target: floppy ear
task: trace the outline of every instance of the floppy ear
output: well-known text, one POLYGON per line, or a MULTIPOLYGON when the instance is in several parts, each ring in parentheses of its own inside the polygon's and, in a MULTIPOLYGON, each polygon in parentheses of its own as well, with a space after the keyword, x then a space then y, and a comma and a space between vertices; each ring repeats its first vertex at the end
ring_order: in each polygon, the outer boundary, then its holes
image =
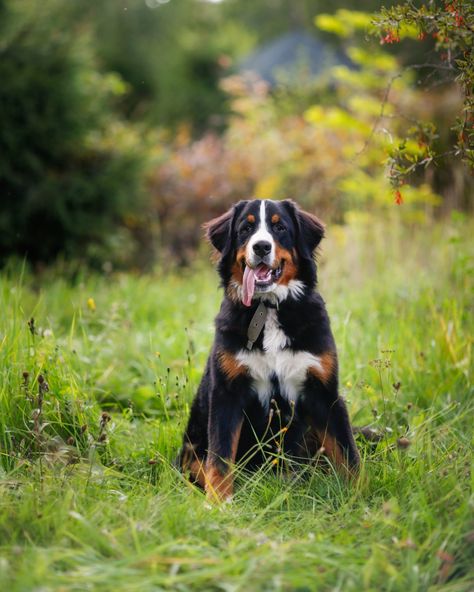
POLYGON ((297 239, 298 247, 304 257, 311 257, 314 251, 324 236, 325 226, 314 214, 301 210, 297 204, 291 200, 284 200, 285 204, 289 209, 295 221, 297 232, 297 239))
POLYGON ((206 233, 206 237, 217 250, 222 253, 225 248, 226 244, 230 239, 231 225, 234 213, 234 209, 232 208, 220 216, 213 219, 203 225, 206 233))
POLYGON ((217 250, 222 254, 230 249, 232 240, 232 229, 234 220, 242 209, 248 202, 248 200, 241 200, 225 213, 218 217, 211 220, 203 225, 206 233, 206 237, 217 250))

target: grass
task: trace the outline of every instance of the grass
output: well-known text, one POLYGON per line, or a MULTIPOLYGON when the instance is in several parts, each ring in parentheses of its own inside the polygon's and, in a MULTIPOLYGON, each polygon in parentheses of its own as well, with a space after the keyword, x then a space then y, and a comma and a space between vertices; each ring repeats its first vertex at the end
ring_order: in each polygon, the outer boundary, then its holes
POLYGON ((456 592, 473 590, 474 544, 472 454, 473 393, 472 380, 472 224, 458 219, 448 224, 407 228, 393 221, 369 226, 333 227, 324 245, 320 267, 320 289, 327 302, 340 354, 341 387, 355 425, 370 424, 386 433, 380 443, 359 442, 363 458, 360 479, 349 486, 332 473, 308 470, 292 477, 271 474, 267 469, 251 476, 238 472, 236 496, 230 505, 210 506, 201 493, 184 481, 170 464, 178 449, 190 402, 200 377, 213 334, 212 320, 221 299, 215 274, 207 263, 197 263, 193 270, 139 277, 129 274, 104 277, 83 273, 66 280, 67 272, 58 268, 33 276, 13 264, 0 279, 0 589, 13 591, 291 590, 392 591, 439 590, 456 592))

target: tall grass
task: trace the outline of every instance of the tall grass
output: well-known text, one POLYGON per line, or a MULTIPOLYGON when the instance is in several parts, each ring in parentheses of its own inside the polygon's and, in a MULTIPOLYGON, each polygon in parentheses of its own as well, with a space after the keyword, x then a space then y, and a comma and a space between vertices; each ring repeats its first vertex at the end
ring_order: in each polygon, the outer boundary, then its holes
POLYGON ((363 459, 360 479, 348 486, 334 472, 305 469, 291 476, 264 468, 254 475, 238 470, 236 495, 231 505, 213 506, 172 467, 191 402, 214 334, 212 321, 221 298, 216 275, 208 263, 196 263, 195 269, 168 274, 99 276, 80 273, 67 280, 68 270, 56 268, 35 276, 14 264, 0 278, 0 586, 9 590, 355 590, 470 590, 473 586, 474 535, 472 481, 473 390, 472 383, 472 224, 456 219, 447 225, 405 227, 395 221, 330 229, 320 257, 320 289, 327 302, 340 355, 341 387, 355 425, 370 425, 384 436, 379 442, 359 441, 363 459))

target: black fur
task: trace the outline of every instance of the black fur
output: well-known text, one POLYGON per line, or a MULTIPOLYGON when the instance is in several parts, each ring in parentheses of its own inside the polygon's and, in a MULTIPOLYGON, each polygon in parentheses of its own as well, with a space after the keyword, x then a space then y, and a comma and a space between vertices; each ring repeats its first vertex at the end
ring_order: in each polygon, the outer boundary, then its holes
MULTIPOLYGON (((356 471, 359 461, 345 404, 338 392, 338 374, 336 349, 323 299, 316 290, 316 266, 313 253, 324 235, 324 226, 316 217, 301 210, 290 200, 265 202, 266 223, 276 244, 291 260, 294 278, 302 282, 303 288, 298 295, 290 295, 279 303, 276 309, 277 320, 288 341, 284 350, 309 353, 327 361, 328 374, 307 372, 294 404, 288 401, 275 374, 270 377, 272 388, 268 407, 259 401, 252 378, 246 368, 232 362, 238 353, 246 350, 248 325, 259 303, 259 298, 255 296, 250 307, 245 307, 232 290, 232 282, 244 264, 236 258, 258 227, 261 201, 240 201, 230 211, 206 225, 208 239, 220 254, 218 268, 225 294, 215 322, 215 340, 197 394, 193 403, 180 457, 180 466, 192 479, 221 497, 226 497, 232 493, 231 473, 229 469, 233 462, 245 462, 247 467, 258 466, 274 455, 282 444, 287 457, 307 462, 326 452, 333 462, 348 474, 356 471)), ((264 352, 265 328, 254 344, 252 352, 264 352)))

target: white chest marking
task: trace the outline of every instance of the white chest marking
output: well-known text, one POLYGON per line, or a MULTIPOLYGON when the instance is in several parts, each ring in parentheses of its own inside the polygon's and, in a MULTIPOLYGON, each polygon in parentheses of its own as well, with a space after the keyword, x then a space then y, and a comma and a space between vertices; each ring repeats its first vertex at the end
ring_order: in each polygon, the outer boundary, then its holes
POLYGON ((236 359, 247 368, 253 380, 253 384, 262 405, 267 408, 272 395, 272 384, 271 379, 274 374, 278 380, 281 394, 289 401, 296 401, 307 373, 308 368, 312 366, 321 371, 322 365, 319 357, 305 351, 296 351, 284 349, 288 343, 288 339, 278 323, 276 309, 269 309, 264 330, 263 351, 252 351, 242 350, 236 355, 236 359))

